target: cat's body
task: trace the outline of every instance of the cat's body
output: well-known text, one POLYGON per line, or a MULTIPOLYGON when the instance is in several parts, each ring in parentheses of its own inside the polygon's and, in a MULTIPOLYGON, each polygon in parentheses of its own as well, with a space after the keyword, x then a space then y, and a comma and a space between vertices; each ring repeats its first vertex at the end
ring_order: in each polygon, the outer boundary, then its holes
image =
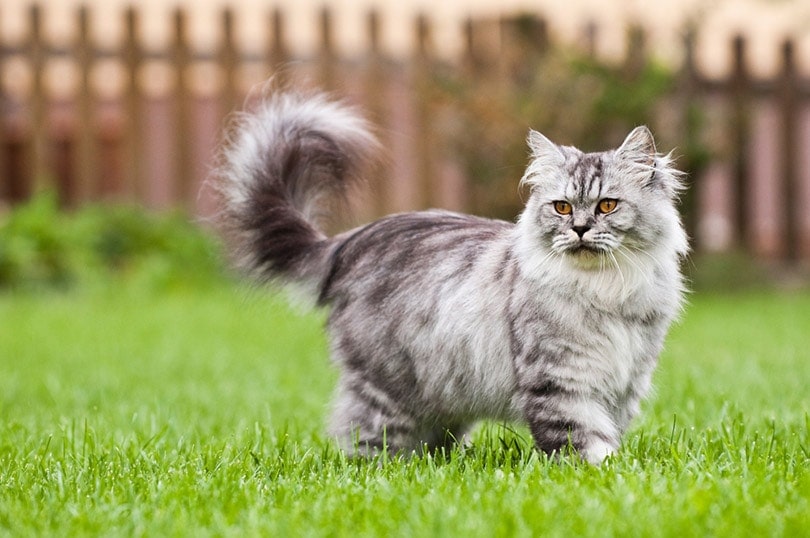
POLYGON ((324 206, 322 197, 342 193, 375 143, 364 122, 346 108, 317 95, 284 94, 269 97, 256 110, 243 116, 224 154, 219 176, 225 215, 248 266, 267 278, 304 285, 329 312, 328 328, 333 356, 341 372, 330 429, 347 448, 408 450, 451 443, 479 419, 526 420, 539 449, 551 453, 571 444, 589 461, 597 462, 615 451, 649 384, 667 329, 680 308, 682 283, 678 265, 688 246, 674 205, 679 182, 667 158, 657 154, 647 128, 635 129, 619 150, 592 154, 554 145, 536 132, 531 133, 532 160, 522 180, 533 188, 526 208, 517 224, 440 211, 396 214, 330 238, 318 231, 313 219, 324 206))

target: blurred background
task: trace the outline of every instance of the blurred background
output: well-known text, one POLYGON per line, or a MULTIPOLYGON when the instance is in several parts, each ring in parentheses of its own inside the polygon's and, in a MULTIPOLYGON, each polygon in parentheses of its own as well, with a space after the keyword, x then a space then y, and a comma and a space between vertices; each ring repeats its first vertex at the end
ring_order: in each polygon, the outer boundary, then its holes
MULTIPOLYGON (((651 126, 662 152, 673 150, 690 183, 682 207, 697 259, 719 254, 738 263, 718 268, 725 284, 745 280, 740 265, 793 281, 805 281, 810 260, 810 3, 805 0, 661 0, 656 3, 614 0, 529 0, 428 2, 423 0, 180 1, 56 0, 0 0, 0 222, 45 195, 53 211, 69 212, 102 202, 184 213, 203 223, 216 212, 210 192, 205 188, 228 113, 242 106, 270 76, 281 83, 328 89, 363 108, 376 125, 385 149, 383 164, 369 180, 369 192, 358 209, 363 220, 394 211, 440 207, 513 220, 523 206, 517 184, 527 159, 524 137, 531 126, 560 143, 595 151, 616 146, 635 124, 651 126)), ((0 243, 0 281, 18 261, 9 240, 0 243)))

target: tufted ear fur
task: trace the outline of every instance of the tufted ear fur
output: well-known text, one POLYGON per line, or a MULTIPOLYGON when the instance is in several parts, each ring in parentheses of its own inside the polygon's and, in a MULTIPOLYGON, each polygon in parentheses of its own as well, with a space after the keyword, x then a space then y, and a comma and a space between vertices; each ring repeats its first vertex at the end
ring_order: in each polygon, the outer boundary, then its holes
POLYGON ((550 165, 561 165, 565 162, 565 157, 559 147, 542 134, 534 130, 530 130, 527 140, 533 159, 540 159, 550 165))
POLYGON ((653 136, 649 129, 645 126, 639 126, 634 129, 626 138, 623 143, 617 151, 617 155, 621 158, 652 167, 657 153, 653 136))
POLYGON ((682 180, 683 174, 674 168, 672 154, 658 155, 652 133, 646 126, 638 126, 627 137, 620 148, 616 150, 616 157, 628 167, 627 171, 636 170, 638 174, 632 174, 636 177, 642 178, 642 185, 647 188, 661 189, 672 199, 677 198, 678 193, 685 188, 682 180))
POLYGON ((557 176, 565 163, 566 158, 562 149, 540 133, 531 129, 526 140, 531 151, 531 160, 520 182, 521 186, 527 185, 534 189, 539 187, 546 182, 557 176))

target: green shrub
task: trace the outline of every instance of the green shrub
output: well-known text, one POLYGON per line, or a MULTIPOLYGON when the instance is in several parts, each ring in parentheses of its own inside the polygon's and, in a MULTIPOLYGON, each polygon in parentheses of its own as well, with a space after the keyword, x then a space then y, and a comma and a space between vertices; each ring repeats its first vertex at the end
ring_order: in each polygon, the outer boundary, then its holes
POLYGON ((224 273, 216 243, 210 235, 179 213, 156 214, 134 206, 93 205, 74 212, 60 211, 54 194, 46 193, 37 196, 28 203, 15 207, 0 219, 0 288, 28 289, 33 288, 61 288, 118 278, 142 279, 152 286, 194 285, 222 278, 224 273))
POLYGON ((0 225, 0 286, 5 287, 16 285, 36 283, 51 285, 65 285, 70 280, 72 260, 68 251, 69 235, 65 226, 65 216, 57 212, 55 197, 49 193, 35 198, 29 203, 16 207, 5 217, 0 225))

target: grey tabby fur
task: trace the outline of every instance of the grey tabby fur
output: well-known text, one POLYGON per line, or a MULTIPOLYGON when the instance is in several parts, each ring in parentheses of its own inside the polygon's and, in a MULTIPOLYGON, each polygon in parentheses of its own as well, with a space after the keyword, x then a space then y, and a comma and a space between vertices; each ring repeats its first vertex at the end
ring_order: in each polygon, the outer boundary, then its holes
POLYGON ((651 132, 643 126, 632 131, 619 149, 592 154, 557 145, 535 131, 529 133, 531 159, 522 181, 532 192, 517 224, 436 210, 392 215, 329 238, 316 224, 331 199, 345 193, 377 146, 368 126, 352 109, 318 94, 279 93, 266 96, 258 105, 238 118, 222 153, 217 178, 225 222, 244 263, 263 278, 305 287, 319 306, 329 306, 328 329, 333 357, 341 373, 329 429, 347 450, 368 453, 384 446, 402 452, 451 444, 481 418, 527 422, 538 449, 551 454, 571 445, 591 463, 615 452, 649 385, 665 335, 681 306, 683 287, 679 266, 688 244, 675 206, 681 177, 667 157, 656 152, 651 132), (600 213, 600 201, 616 200, 615 210, 600 213))

